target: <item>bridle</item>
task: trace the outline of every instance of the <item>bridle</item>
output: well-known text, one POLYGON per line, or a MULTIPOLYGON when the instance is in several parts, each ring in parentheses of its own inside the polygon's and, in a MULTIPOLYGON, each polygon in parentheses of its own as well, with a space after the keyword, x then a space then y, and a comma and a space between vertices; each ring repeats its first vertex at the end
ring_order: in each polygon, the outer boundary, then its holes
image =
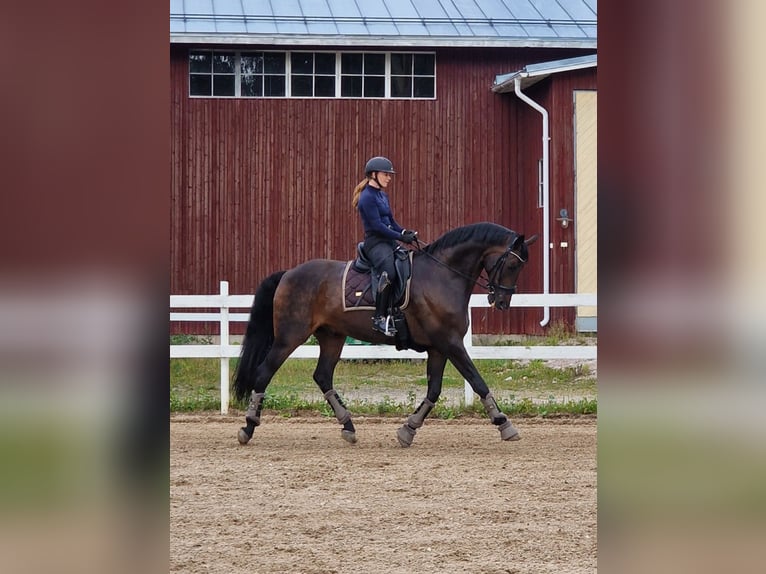
POLYGON ((486 287, 488 291, 488 300, 491 306, 495 300, 495 291, 500 290, 508 292, 509 297, 516 293, 516 284, 510 286, 506 286, 499 283, 499 279, 502 275, 502 271, 505 266, 506 261, 509 255, 516 257, 523 265, 526 261, 509 246, 503 254, 498 259, 488 273, 488 281, 486 287))
POLYGON ((491 306, 494 303, 496 290, 501 290, 509 292, 510 297, 516 292, 516 285, 510 286, 502 285, 498 283, 507 259, 509 255, 514 255, 523 265, 527 261, 518 254, 512 250, 512 244, 507 247, 505 251, 494 264, 491 269, 487 271, 488 282, 484 284, 480 281, 458 270, 451 267, 428 252, 421 247, 421 242, 416 238, 417 249, 431 259, 454 273, 463 277, 482 287, 488 291, 488 299, 491 306))

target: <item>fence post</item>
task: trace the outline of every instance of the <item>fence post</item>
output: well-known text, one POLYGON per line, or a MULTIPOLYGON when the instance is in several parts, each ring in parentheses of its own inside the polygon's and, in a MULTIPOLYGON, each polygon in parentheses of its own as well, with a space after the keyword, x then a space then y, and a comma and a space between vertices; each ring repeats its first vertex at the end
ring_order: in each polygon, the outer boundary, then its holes
MULTIPOLYGON (((465 347, 470 357, 472 345, 471 309, 469 305, 468 312, 468 328, 463 340, 465 347)), ((474 392, 468 381, 464 379, 464 393, 465 405, 468 406, 472 405, 474 400, 474 392)))
POLYGON ((229 292, 229 285, 228 281, 220 281, 220 294, 221 298, 219 335, 220 341, 220 398, 221 402, 220 409, 221 414, 228 414, 229 406, 229 359, 226 352, 229 345, 229 304, 228 300, 229 292))

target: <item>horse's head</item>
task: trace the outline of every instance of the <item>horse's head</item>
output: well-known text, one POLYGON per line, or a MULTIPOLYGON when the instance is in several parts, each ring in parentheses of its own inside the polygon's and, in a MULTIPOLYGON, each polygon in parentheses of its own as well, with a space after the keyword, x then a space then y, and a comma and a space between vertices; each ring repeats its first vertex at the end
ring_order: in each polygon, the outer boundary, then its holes
POLYGON ((487 259, 485 268, 488 275, 489 303, 499 310, 509 309, 512 296, 515 292, 518 277, 528 259, 528 253, 527 246, 532 244, 539 238, 536 234, 526 240, 524 235, 518 235, 510 245, 501 253, 487 259))

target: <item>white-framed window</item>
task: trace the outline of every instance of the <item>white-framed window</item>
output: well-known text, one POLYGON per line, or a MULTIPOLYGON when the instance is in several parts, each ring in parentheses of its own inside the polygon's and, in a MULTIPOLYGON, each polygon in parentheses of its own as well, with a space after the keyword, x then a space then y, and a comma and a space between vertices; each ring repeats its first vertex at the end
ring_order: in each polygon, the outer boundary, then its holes
POLYGON ((396 99, 436 99, 435 64, 435 53, 372 52, 250 51, 190 50, 189 55, 189 97, 255 98, 264 97, 289 98, 373 98, 396 99))
POLYGON ((391 61, 391 97, 398 98, 430 98, 435 92, 435 54, 407 53, 392 53, 390 57, 391 61))
POLYGON ((371 53, 353 52, 341 54, 341 98, 386 98, 386 65, 387 53, 371 53))
POLYGON ((335 97, 336 87, 336 54, 324 52, 290 52, 290 97, 335 97))
POLYGON ((189 56, 190 90, 190 94, 224 97, 234 97, 236 93, 235 89, 237 64, 235 52, 191 52, 189 56))
POLYGON ((283 52, 248 52, 238 53, 239 63, 239 90, 236 95, 240 97, 283 97, 286 93, 286 64, 283 52))

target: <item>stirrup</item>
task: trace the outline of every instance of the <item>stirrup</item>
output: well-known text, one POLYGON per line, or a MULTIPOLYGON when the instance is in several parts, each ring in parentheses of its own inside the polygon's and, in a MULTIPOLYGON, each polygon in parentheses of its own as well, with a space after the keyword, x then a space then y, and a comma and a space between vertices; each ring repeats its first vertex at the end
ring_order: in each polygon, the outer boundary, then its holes
POLYGON ((372 318, 373 326, 373 330, 377 331, 387 336, 392 337, 396 334, 396 330, 393 323, 393 317, 389 315, 387 316, 377 316, 372 318))

